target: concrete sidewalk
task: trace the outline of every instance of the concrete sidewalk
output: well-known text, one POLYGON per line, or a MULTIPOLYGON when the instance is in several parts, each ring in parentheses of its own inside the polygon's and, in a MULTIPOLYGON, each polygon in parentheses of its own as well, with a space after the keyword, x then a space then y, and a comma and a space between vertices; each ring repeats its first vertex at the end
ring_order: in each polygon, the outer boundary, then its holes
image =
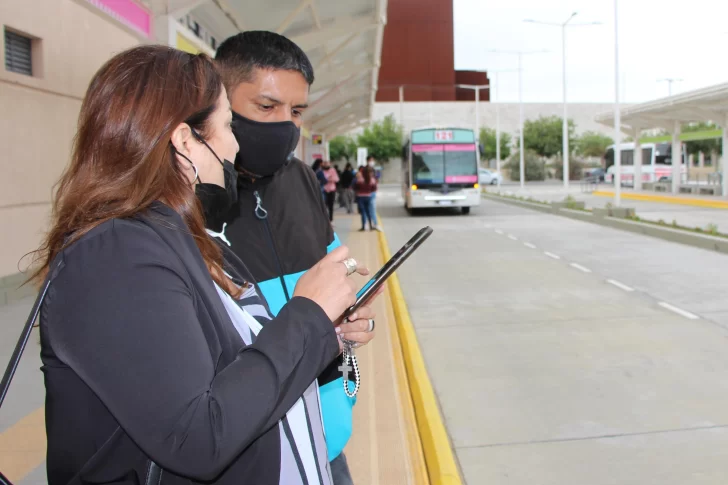
MULTIPOLYGON (((357 351, 361 374, 361 386, 354 412, 354 427, 352 439, 345 450, 355 485, 376 484, 417 485, 427 483, 419 438, 401 354, 401 349, 389 297, 386 293, 373 304, 376 315, 376 337, 371 343, 357 351)), ((352 256, 367 266, 373 274, 382 265, 377 232, 352 232, 345 241, 351 251, 352 256)), ((349 219, 352 228, 359 229, 359 217, 348 216, 338 218, 337 231, 345 219, 349 219)), ((369 278, 355 275, 358 285, 363 286, 369 278)))
MULTIPOLYGON (((675 221, 678 225, 690 228, 700 228, 704 230, 710 225, 717 226, 719 232, 728 233, 728 208, 716 208, 685 205, 660 201, 633 200, 623 197, 620 206, 634 208, 641 219, 656 222, 663 221, 669 225, 675 221)), ((531 197, 539 201, 552 202, 562 201, 567 197, 571 197, 576 200, 585 202, 587 209, 603 208, 608 204, 615 204, 612 197, 582 192, 578 181, 573 181, 568 191, 559 185, 527 185, 523 191, 518 185, 503 185, 499 188, 490 186, 485 189, 488 193, 531 197)), ((624 187, 621 193, 627 197, 631 194, 660 196, 668 198, 714 201, 728 202, 724 199, 706 196, 676 195, 642 191, 636 192, 624 187)), ((600 185, 606 195, 610 193, 612 186, 600 185)))

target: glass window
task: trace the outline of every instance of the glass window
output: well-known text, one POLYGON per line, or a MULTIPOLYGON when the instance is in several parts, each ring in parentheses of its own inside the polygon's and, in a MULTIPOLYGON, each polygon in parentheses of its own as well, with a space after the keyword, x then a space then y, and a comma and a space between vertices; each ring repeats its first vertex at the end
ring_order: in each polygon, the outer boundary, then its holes
POLYGON ((473 183, 477 182, 477 153, 474 151, 451 151, 445 150, 446 172, 446 183, 473 183))
POLYGON ((4 32, 5 52, 5 66, 7 71, 32 76, 32 39, 28 37, 9 31, 6 28, 4 32))
POLYGON ((444 152, 442 146, 431 146, 421 149, 418 147, 413 147, 412 159, 413 183, 418 184, 443 184, 445 180, 444 167, 444 152))

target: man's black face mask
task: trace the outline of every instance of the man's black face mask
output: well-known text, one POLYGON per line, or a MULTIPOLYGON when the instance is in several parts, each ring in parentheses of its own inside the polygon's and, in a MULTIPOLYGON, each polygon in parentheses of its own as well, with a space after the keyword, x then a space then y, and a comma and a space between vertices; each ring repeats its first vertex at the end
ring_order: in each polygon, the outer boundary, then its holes
POLYGON ((273 175, 291 159, 300 137, 300 130, 292 121, 263 123, 251 120, 233 112, 234 127, 233 131, 239 145, 239 151, 236 157, 235 164, 236 168, 255 177, 265 177, 273 175))

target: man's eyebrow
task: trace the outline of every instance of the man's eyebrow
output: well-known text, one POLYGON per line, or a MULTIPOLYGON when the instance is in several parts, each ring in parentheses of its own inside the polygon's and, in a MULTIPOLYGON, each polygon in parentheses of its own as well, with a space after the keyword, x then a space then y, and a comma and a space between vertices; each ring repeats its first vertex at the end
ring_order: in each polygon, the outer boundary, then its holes
POLYGON ((308 103, 304 103, 302 104, 294 105, 294 108, 297 109, 306 109, 310 106, 309 105, 308 103))
POLYGON ((263 94, 262 94, 257 97, 258 101, 265 100, 273 104, 283 104, 283 102, 271 96, 263 94))

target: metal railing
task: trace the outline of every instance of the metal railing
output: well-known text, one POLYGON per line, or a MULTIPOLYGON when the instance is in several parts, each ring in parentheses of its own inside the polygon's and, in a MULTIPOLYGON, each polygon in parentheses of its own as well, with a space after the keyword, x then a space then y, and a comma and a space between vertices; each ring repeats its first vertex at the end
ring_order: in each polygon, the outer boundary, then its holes
POLYGON ((581 179, 580 184, 581 192, 586 193, 590 193, 598 190, 600 182, 600 177, 596 176, 589 176, 581 179))

